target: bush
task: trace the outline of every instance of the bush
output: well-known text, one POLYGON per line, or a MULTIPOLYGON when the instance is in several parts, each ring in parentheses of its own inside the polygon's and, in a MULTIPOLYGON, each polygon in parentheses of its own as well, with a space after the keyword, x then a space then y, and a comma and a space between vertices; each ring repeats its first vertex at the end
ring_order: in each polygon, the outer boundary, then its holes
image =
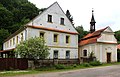
POLYGON ((94 66, 98 66, 102 64, 100 61, 93 61, 89 63, 90 65, 94 66))
POLYGON ((56 67, 54 68, 59 69, 65 69, 65 65, 61 64, 59 64, 54 66, 56 67))
POLYGON ((85 67, 90 67, 90 64, 88 63, 82 63, 84 64, 80 64, 85 67))

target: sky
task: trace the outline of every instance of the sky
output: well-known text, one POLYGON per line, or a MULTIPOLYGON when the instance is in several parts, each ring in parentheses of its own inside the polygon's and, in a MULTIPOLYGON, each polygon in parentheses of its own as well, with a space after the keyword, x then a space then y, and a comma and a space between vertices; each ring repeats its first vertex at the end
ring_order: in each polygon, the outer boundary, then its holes
POLYGON ((52 4, 57 1, 58 3, 66 14, 66 9, 67 11, 68 9, 73 17, 73 21, 74 19, 75 26, 80 26, 82 25, 84 29, 85 30, 89 31, 90 27, 90 22, 92 15, 92 7, 94 10, 94 16, 96 23, 96 30, 107 27, 108 25, 113 31, 117 31, 120 30, 120 1, 118 0, 27 0, 34 4, 40 9, 41 8, 46 8, 50 6, 52 4))

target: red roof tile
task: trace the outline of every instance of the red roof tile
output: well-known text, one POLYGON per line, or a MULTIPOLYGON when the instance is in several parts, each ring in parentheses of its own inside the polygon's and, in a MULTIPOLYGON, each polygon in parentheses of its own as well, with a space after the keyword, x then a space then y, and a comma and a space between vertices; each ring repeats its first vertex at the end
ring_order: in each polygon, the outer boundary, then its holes
POLYGON ((117 44, 117 49, 120 49, 120 43, 118 46, 117 44))
POLYGON ((100 37, 102 32, 106 29, 108 28, 106 26, 106 28, 98 30, 92 33, 87 34, 85 37, 83 37, 79 43, 79 46, 86 45, 87 44, 96 43, 98 38, 100 37))
POLYGON ((29 25, 26 27, 29 27, 41 29, 52 31, 65 33, 74 34, 79 34, 77 32, 73 32, 62 30, 60 30, 52 28, 48 28, 40 26, 33 26, 29 25))

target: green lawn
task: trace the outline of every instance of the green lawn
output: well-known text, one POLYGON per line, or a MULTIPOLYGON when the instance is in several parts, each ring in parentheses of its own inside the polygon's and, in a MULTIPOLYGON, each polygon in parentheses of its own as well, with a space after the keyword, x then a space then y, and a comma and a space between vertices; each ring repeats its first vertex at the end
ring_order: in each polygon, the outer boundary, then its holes
POLYGON ((1 71, 0 73, 0 77, 13 76, 18 75, 31 74, 45 73, 48 72, 54 72, 65 71, 79 69, 92 68, 102 66, 107 66, 116 65, 120 64, 120 62, 116 62, 118 63, 105 63, 101 65, 97 66, 92 66, 87 63, 82 64, 78 65, 74 64, 76 65, 70 65, 72 66, 68 65, 70 66, 59 65, 50 67, 46 67, 40 68, 33 70, 24 70, 20 71, 22 70, 16 71, 1 71))

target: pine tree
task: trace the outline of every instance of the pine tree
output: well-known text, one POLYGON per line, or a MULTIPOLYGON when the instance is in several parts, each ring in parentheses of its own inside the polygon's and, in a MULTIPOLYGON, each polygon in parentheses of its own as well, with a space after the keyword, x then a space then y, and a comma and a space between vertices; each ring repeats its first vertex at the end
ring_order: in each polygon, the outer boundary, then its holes
POLYGON ((73 17, 70 13, 68 9, 66 12, 66 15, 72 24, 73 25, 74 25, 73 21, 73 17))

